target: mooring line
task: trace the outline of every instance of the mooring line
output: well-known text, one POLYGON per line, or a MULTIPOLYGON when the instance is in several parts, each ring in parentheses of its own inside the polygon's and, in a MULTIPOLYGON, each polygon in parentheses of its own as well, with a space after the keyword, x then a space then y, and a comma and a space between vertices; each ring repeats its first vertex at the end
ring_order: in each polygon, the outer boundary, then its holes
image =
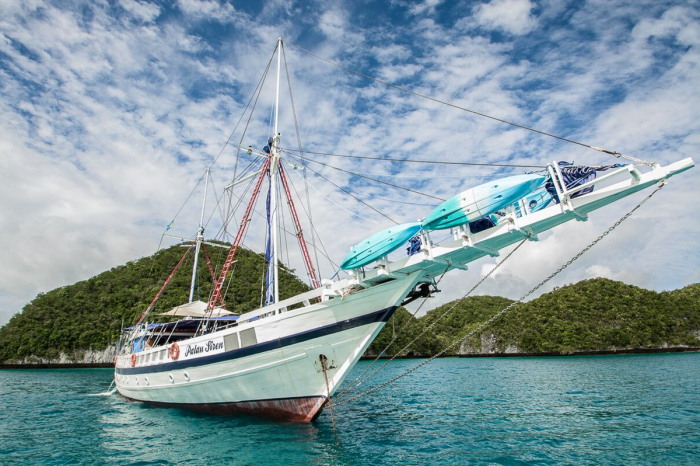
POLYGON ((354 385, 354 389, 365 382, 396 358, 400 354, 418 340, 443 318, 452 311, 478 287, 487 279, 504 263, 531 237, 529 235, 524 239, 500 262, 478 282, 461 298, 427 327, 415 338, 382 365, 364 379, 354 385))

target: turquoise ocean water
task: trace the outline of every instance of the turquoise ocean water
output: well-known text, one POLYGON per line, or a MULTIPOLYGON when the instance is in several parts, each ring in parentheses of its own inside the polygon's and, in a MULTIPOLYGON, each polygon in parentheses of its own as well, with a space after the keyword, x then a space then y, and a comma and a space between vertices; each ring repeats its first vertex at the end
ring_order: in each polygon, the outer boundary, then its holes
MULTIPOLYGON (((326 410, 315 423, 283 423, 248 417, 221 417, 168 408, 152 408, 111 396, 89 396, 106 390, 112 379, 112 370, 0 370, 0 464, 207 464, 354 465, 383 464, 616 465, 623 464, 700 465, 700 353, 581 357, 439 359, 395 383, 360 400, 339 406, 335 413, 339 442, 334 438, 330 415, 326 410)), ((417 360, 394 361, 376 378, 381 381, 414 365, 417 360)), ((358 374, 369 362, 360 362, 354 373, 358 374)))

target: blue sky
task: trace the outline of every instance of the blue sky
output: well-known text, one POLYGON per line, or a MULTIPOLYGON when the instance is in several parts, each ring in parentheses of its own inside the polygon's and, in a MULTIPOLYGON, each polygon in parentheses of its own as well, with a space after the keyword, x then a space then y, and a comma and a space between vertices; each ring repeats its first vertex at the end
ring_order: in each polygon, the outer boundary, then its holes
MULTIPOLYGON (((216 0, 51 2, 0 0, 0 234, 6 245, 0 265, 0 325, 39 292, 75 282, 155 251, 164 229, 231 134, 269 59, 278 37, 358 71, 458 105, 580 141, 665 164, 700 153, 700 6, 698 1, 532 1, 526 0, 390 2, 220 2, 216 0)), ((309 151, 403 158, 540 165, 553 160, 572 160, 584 165, 616 162, 599 153, 432 103, 354 76, 286 46, 286 52, 303 145, 309 151)), ((672 289, 700 281, 698 242, 700 223, 692 213, 700 201, 698 168, 673 180, 656 198, 551 285, 560 285, 600 275, 657 290, 672 289)), ((592 215, 590 221, 561 227, 529 246, 478 291, 517 297, 581 249, 640 199, 633 198, 592 215)), ((338 263, 352 244, 387 225, 387 220, 315 176, 310 177, 315 224, 330 256, 338 263)), ((422 166, 318 157, 321 161, 445 198, 480 182, 524 169, 422 166)), ((381 186, 332 169, 315 166, 322 174, 398 221, 412 221, 429 213, 432 199, 381 186)), ((262 148, 268 134, 273 80, 268 80, 243 144, 262 148)), ((496 259, 486 259, 445 280, 440 300, 454 299, 492 267, 496 259)), ((201 194, 199 190, 175 221, 173 233, 188 237, 195 233, 201 194)), ((239 130, 213 170, 214 186, 220 189, 230 180, 239 130)), ((295 147, 294 125, 284 81, 280 122, 284 146, 295 147)), ((261 252, 262 237, 251 232, 245 244, 261 252)), ((220 221, 214 214, 207 231, 212 237, 220 221)), ((301 178, 292 177, 299 192, 303 191, 301 178)), ((291 252, 290 261, 299 269, 298 256, 291 252)), ((332 270, 322 263, 321 271, 327 278, 332 270)))

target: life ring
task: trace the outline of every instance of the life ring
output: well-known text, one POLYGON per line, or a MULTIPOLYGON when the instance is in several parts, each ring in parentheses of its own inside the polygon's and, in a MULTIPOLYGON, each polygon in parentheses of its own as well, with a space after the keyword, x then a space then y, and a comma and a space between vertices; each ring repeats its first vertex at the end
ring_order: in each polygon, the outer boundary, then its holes
POLYGON ((180 351, 179 347, 177 343, 173 343, 170 348, 169 352, 171 359, 176 360, 179 358, 180 351))
POLYGON ((131 357, 131 365, 133 368, 136 364, 137 358, 137 356, 134 352, 131 357))

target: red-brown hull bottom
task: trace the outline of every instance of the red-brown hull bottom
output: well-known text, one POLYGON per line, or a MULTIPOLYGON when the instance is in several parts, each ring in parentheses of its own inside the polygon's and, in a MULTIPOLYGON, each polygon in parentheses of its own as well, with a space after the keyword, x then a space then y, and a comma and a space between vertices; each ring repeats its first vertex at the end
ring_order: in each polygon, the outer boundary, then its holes
MULTIPOLYGON (((183 403, 165 403, 148 401, 144 402, 151 406, 184 408, 219 415, 244 414, 256 415, 279 420, 302 422, 309 422, 315 420, 320 414, 327 398, 319 396, 271 400, 261 400, 241 402, 189 404, 183 403)), ((128 401, 139 401, 125 397, 128 401)))

